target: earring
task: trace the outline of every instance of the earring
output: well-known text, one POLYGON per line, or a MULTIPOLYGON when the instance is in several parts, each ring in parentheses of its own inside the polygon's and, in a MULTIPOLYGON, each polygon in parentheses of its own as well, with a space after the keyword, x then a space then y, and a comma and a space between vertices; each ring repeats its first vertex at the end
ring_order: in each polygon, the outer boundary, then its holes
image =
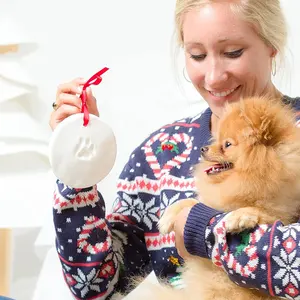
POLYGON ((191 81, 187 79, 186 75, 185 74, 185 66, 183 69, 183 76, 187 82, 191 83, 191 81))
POLYGON ((276 68, 277 70, 276 65, 276 60, 274 57, 272 60, 272 68, 271 72, 273 76, 275 76, 277 71, 276 68))

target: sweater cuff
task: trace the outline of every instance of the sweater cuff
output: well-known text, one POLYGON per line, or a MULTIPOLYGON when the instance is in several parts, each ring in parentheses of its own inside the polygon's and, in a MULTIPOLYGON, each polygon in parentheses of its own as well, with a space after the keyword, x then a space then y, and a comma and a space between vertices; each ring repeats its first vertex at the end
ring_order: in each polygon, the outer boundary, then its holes
POLYGON ((187 221, 185 225, 184 232, 184 243, 187 251, 192 255, 208 258, 206 247, 205 234, 206 228, 212 218, 222 212, 211 208, 207 206, 202 203, 198 203, 192 207, 188 216, 187 221))

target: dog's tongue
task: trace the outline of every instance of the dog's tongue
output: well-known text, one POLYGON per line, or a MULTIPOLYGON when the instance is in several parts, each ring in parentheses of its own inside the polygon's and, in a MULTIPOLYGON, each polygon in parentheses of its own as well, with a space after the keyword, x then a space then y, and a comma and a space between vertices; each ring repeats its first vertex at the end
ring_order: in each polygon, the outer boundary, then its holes
POLYGON ((214 165, 213 165, 204 170, 205 173, 207 174, 213 170, 214 169, 218 168, 222 168, 222 165, 220 164, 216 164, 214 165))

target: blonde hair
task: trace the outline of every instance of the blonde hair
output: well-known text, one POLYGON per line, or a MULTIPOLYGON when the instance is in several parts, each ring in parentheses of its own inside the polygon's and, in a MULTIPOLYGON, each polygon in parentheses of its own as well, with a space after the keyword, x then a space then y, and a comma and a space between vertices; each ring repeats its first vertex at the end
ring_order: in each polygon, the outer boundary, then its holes
MULTIPOLYGON (((268 45, 272 46, 277 52, 282 60, 284 60, 284 54, 287 41, 287 24, 280 4, 280 0, 227 0, 233 12, 239 15, 244 20, 253 25, 261 39, 268 45)), ((184 36, 182 28, 185 14, 191 9, 198 8, 202 5, 219 2, 224 2, 224 0, 176 0, 176 6, 175 13, 176 31, 177 39, 179 46, 183 47, 184 36)))

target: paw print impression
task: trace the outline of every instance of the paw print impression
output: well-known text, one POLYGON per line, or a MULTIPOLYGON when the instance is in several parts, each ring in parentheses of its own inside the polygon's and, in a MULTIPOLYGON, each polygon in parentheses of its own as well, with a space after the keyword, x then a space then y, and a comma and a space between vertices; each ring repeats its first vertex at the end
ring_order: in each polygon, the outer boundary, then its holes
POLYGON ((75 156, 80 159, 83 160, 91 160, 95 155, 95 148, 94 144, 92 144, 91 138, 87 137, 87 138, 80 137, 79 141, 76 146, 75 149, 75 156))

